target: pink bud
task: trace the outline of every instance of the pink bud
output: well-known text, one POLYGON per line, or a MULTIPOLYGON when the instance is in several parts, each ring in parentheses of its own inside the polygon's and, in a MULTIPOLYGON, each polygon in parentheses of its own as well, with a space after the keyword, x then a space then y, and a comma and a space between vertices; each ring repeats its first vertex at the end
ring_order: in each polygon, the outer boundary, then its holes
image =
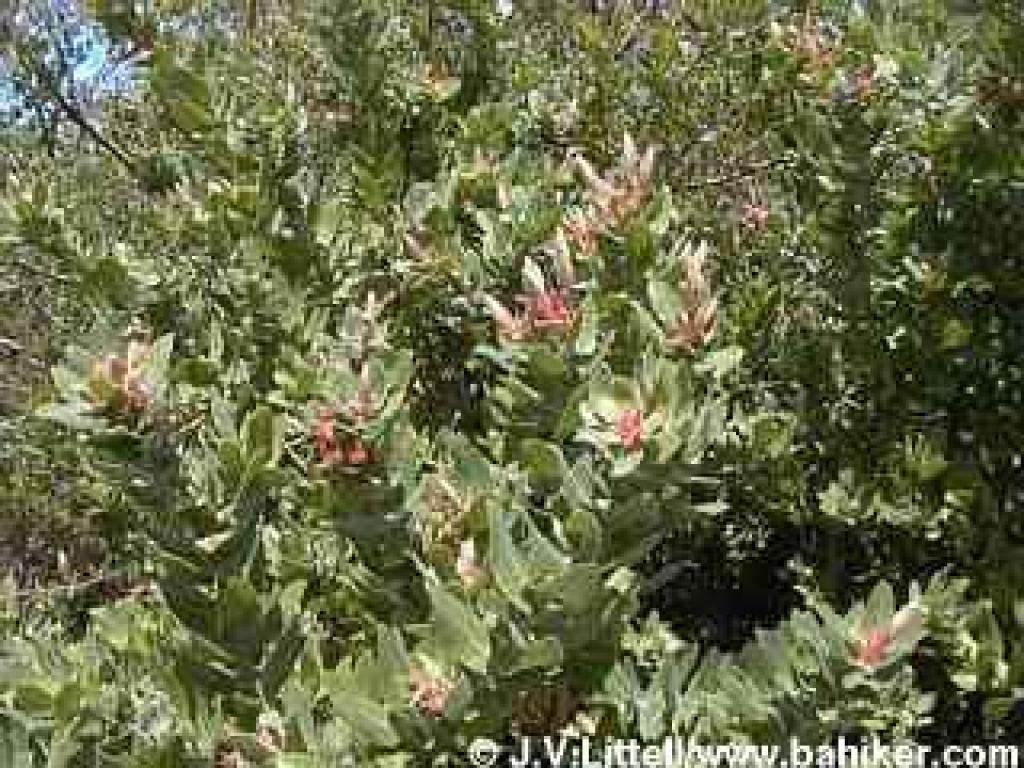
POLYGON ((430 717, 439 718, 444 714, 450 696, 454 690, 454 685, 446 679, 432 676, 421 670, 413 670, 410 675, 411 702, 422 712, 430 717))
POLYGON ((745 226, 753 231, 762 231, 767 225, 769 219, 770 213, 767 207, 759 204, 746 204, 743 209, 742 219, 745 226))
POLYGON ((486 573, 477 560, 473 539, 467 539, 461 543, 459 557, 455 567, 464 586, 468 589, 473 590, 480 586, 486 578, 486 573))
POLYGON ((643 440, 643 414, 639 408, 627 408, 620 415, 616 427, 616 432, 623 447, 628 451, 634 450, 640 446, 643 440))
POLYGON ((858 639, 856 646, 855 661, 861 665, 871 667, 879 666, 885 658, 893 638, 887 627, 876 627, 869 630, 865 635, 858 639))
POLYGON ((540 330, 561 331, 569 328, 575 323, 575 314, 569 305, 565 289, 552 289, 536 295, 522 299, 527 307, 527 311, 533 325, 540 330))

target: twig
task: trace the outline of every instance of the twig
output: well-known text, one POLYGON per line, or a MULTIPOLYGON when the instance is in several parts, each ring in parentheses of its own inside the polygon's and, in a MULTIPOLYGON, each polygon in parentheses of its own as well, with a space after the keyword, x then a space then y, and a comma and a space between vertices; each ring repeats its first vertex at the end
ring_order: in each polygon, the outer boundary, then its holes
POLYGON ((76 593, 95 587, 101 587, 105 585, 116 587, 118 596, 123 597, 150 594, 153 589, 153 583, 148 580, 143 580, 139 583, 132 585, 126 580, 124 574, 108 573, 80 581, 48 587, 40 587, 15 590, 12 595, 17 598, 40 598, 64 595, 72 596, 76 593))
POLYGON ((38 63, 31 63, 31 67, 62 113, 103 149, 113 156, 128 170, 134 174, 136 170, 134 162, 126 153, 106 137, 87 119, 78 106, 72 103, 65 97, 44 67, 38 63))
POLYGON ((66 593, 73 594, 77 591, 87 589, 91 587, 97 586, 110 579, 112 575, 106 574, 81 581, 68 584, 64 584, 47 587, 41 587, 21 589, 14 591, 13 594, 17 599, 25 598, 55 596, 66 593))
POLYGON ((24 356, 25 350, 24 346, 15 340, 10 338, 0 337, 0 354, 6 354, 16 358, 34 368, 39 369, 43 369, 47 367, 45 363, 37 357, 31 356, 24 356))
POLYGON ((687 182, 681 186, 686 189, 698 189, 726 185, 737 181, 741 181, 760 172, 793 164, 795 159, 788 156, 749 164, 733 172, 700 180, 687 182))
MULTIPOLYGON (((686 678, 680 687, 680 700, 685 699, 690 693, 702 669, 708 653, 708 643, 698 639, 697 642, 697 652, 686 678)), ((691 735, 692 728, 687 730, 685 736, 687 741, 691 735)))
POLYGON ((134 174, 136 169, 133 161, 127 154, 99 132, 99 130, 88 121, 77 106, 72 104, 61 94, 53 88, 51 92, 56 100, 58 105, 67 117, 94 141, 114 157, 128 170, 134 174))
POLYGON ((0 337, 0 348, 11 354, 19 354, 24 351, 24 346, 13 339, 2 337, 0 337))
POLYGON ((48 270, 41 266, 36 265, 19 258, 14 258, 4 266, 9 266, 22 269, 36 277, 43 278, 57 282, 66 283, 72 282, 71 278, 61 274, 48 270))

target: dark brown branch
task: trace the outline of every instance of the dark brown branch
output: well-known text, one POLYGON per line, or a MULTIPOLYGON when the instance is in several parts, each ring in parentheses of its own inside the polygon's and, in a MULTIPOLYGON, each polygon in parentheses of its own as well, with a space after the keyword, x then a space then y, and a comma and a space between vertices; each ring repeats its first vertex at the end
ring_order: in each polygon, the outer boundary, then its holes
POLYGON ((128 170, 134 174, 136 169, 133 161, 125 152, 106 137, 89 121, 78 106, 67 99, 44 67, 37 63, 32 65, 36 75, 59 109, 65 116, 104 150, 114 157, 128 170))
POLYGON ((70 102, 55 89, 53 94, 59 107, 64 114, 96 143, 119 161, 128 171, 135 172, 135 164, 127 154, 99 132, 97 128, 91 124, 78 107, 70 102))

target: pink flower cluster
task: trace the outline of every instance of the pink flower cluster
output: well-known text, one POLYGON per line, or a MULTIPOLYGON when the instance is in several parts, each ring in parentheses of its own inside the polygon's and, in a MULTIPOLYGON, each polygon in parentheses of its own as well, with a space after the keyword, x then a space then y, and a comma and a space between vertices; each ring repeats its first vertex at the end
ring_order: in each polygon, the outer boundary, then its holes
POLYGON ((90 373, 88 384, 93 401, 112 410, 137 414, 147 409, 151 403, 153 394, 151 384, 147 379, 141 364, 149 357, 151 350, 149 345, 133 341, 124 355, 108 355, 94 364, 90 373))
POLYGON ((518 296, 515 301, 523 307, 521 312, 515 313, 491 298, 490 303, 499 336, 502 340, 515 342, 529 340, 542 335, 556 335, 569 331, 576 324, 577 312, 571 305, 567 290, 563 288, 553 288, 523 296, 518 296))
MULTIPOLYGON (((318 457, 322 465, 329 468, 340 467, 361 467, 373 462, 375 458, 371 448, 357 435, 338 435, 339 425, 337 415, 333 409, 327 406, 319 408, 313 427, 313 436, 318 457)), ((343 409, 348 420, 355 428, 364 424, 373 416, 375 411, 370 386, 368 366, 364 366, 361 373, 359 389, 356 397, 343 409)))

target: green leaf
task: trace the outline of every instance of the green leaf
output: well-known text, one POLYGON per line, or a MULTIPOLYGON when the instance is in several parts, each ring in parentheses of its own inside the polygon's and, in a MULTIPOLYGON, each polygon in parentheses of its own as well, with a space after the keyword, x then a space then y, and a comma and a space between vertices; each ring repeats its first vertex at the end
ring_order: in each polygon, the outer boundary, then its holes
POLYGON ((39 418, 50 421, 75 431, 96 431, 104 428, 106 422, 102 419, 95 416, 90 406, 83 402, 73 403, 49 404, 42 406, 36 410, 36 414, 39 418))
POLYGON ((516 654, 510 664, 502 667, 501 672, 502 676, 514 676, 531 669, 553 669, 562 663, 564 656, 561 642, 556 637, 548 636, 542 638, 529 640, 522 647, 518 648, 516 654))
POLYGON ((865 609, 865 619, 870 627, 888 622, 893 615, 895 602, 892 586, 886 581, 881 581, 873 590, 868 599, 865 609))
POLYGON ((524 261, 523 272, 523 279, 524 287, 529 291, 533 293, 543 293, 546 287, 543 273, 538 265, 531 258, 527 257, 524 261))
POLYGON ((486 673, 491 651, 489 634, 485 623, 472 609, 447 591, 438 582, 431 582, 426 585, 432 610, 429 642, 424 644, 430 656, 455 665, 462 665, 481 674, 486 673))
POLYGON ((591 395, 587 405, 601 418, 608 423, 615 423, 622 411, 628 408, 636 407, 641 401, 638 388, 633 380, 622 377, 615 377, 595 384, 591 389, 591 395))
POLYGON ((390 721, 390 714, 388 709, 369 696, 354 690, 343 688, 337 688, 331 692, 336 711, 341 719, 351 728, 354 738, 364 745, 386 748, 393 748, 399 746, 400 740, 390 721))
POLYGON ((291 753, 286 753, 277 756, 274 760, 273 768, 318 768, 323 764, 314 756, 309 754, 291 753))
POLYGON ((575 354, 581 357, 589 357, 596 354, 600 329, 600 311, 596 301, 589 299, 583 303, 580 311, 581 317, 574 344, 575 354))
POLYGON ((648 293, 651 305, 662 327, 668 327, 674 324, 682 309, 682 303, 679 288, 661 280, 651 280, 648 285, 648 293))
POLYGON ((55 366, 51 371, 51 375, 54 387, 61 397, 67 400, 71 400, 76 399, 84 394, 87 390, 86 380, 81 376, 67 368, 63 366, 55 366))
POLYGON ((264 694, 271 700, 275 698, 292 672, 306 642, 307 632, 300 617, 291 621, 286 632, 277 640, 262 666, 261 674, 264 694))
POLYGON ((0 764, 7 766, 23 766, 30 768, 34 765, 34 761, 28 733, 26 729, 11 721, 0 721, 0 764))
POLYGON ((488 505, 489 541, 489 562, 496 583, 509 599, 525 607, 522 601, 522 591, 531 580, 531 576, 524 558, 513 540, 506 521, 510 516, 504 505, 499 501, 494 501, 488 505))
POLYGON ((240 432, 240 439, 245 459, 250 466, 263 468, 275 466, 279 461, 283 450, 284 432, 284 420, 266 406, 259 406, 245 416, 240 432))
POLYGON ((736 369, 742 361, 744 356, 744 350, 737 346, 730 346, 721 349, 715 350, 706 355, 702 361, 695 366, 696 370, 703 373, 710 373, 717 379, 721 379, 736 369))
POLYGON ((538 487, 553 489, 559 486, 568 469, 561 450, 555 445, 546 441, 527 437, 520 445, 520 452, 524 468, 530 473, 531 479, 538 487))
POLYGON ((345 201, 339 198, 335 198, 324 203, 317 210, 314 227, 316 242, 323 247, 330 245, 338 231, 342 218, 346 213, 345 201))
POLYGON ((444 431, 438 437, 438 443, 445 449, 452 464, 452 471, 460 486, 469 489, 482 489, 490 487, 492 481, 490 464, 486 459, 469 441, 464 435, 449 431, 444 431))
POLYGON ((158 399, 163 398, 167 388, 171 356, 173 350, 174 340, 173 334, 167 334, 158 338, 153 344, 143 364, 143 370, 147 373, 154 390, 154 397, 158 399))
POLYGON ((209 387, 216 383, 220 370, 219 364, 215 361, 202 358, 192 358, 180 361, 175 367, 175 378, 194 387, 209 387))
POLYGON ((951 317, 945 323, 942 328, 939 345, 941 350, 949 350, 961 348, 965 346, 970 342, 972 335, 972 331, 970 327, 957 318, 951 317))

